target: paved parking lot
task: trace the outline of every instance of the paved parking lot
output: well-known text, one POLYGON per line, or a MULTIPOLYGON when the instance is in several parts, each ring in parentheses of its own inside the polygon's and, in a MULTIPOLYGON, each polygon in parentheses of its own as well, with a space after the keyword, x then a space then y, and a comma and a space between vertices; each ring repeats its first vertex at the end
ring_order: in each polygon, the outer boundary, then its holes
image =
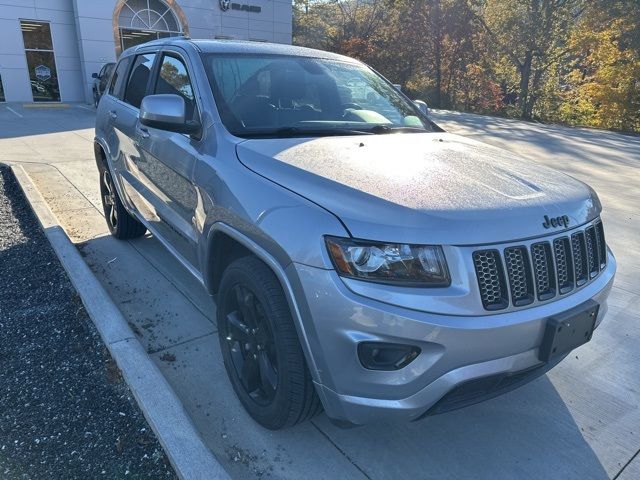
POLYGON ((432 117, 446 129, 510 149, 536 162, 545 163, 588 182, 597 190, 605 207, 603 215, 607 237, 619 261, 619 273, 611 296, 609 314, 590 343, 580 348, 547 375, 514 392, 473 407, 409 424, 382 424, 347 430, 334 427, 324 415, 291 430, 273 433, 256 426, 243 411, 226 378, 215 334, 215 305, 196 282, 168 254, 153 237, 122 243, 108 236, 99 201, 97 174, 92 152, 94 112, 83 106, 42 110, 0 105, 0 161, 22 163, 63 225, 182 400, 185 407, 210 448, 235 478, 519 478, 640 479, 640 315, 637 308, 640 300, 640 158, 640 138, 605 132, 540 125, 450 112, 434 112, 432 117))

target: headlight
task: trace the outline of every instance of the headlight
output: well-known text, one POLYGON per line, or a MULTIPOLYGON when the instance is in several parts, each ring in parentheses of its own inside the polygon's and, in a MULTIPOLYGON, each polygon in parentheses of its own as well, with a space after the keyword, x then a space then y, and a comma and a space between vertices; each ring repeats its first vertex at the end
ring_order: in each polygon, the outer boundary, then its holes
POLYGON ((450 285, 450 278, 443 251, 440 246, 424 245, 390 244, 333 237, 325 237, 328 250, 333 263, 339 275, 347 277, 375 282, 420 287, 446 287, 450 285))

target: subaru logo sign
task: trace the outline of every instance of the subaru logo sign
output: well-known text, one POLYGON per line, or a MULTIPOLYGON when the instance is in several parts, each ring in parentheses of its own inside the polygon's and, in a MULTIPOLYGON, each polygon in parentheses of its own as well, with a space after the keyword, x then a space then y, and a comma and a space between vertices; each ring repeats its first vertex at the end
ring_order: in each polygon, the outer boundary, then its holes
POLYGON ((36 78, 42 81, 45 81, 51 78, 51 72, 50 68, 44 65, 39 65, 34 68, 36 78))

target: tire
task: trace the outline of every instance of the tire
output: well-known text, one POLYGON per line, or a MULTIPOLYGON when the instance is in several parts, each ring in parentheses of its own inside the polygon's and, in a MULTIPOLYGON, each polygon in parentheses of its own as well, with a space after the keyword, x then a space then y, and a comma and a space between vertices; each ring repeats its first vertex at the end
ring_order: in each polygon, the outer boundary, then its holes
POLYGON ((100 97, 96 91, 93 92, 94 107, 97 109, 99 104, 100 97))
POLYGON ((247 412, 258 423, 268 429, 275 430, 290 427, 306 420, 317 414, 322 408, 311 378, 284 293, 275 275, 265 264, 255 257, 248 256, 235 260, 224 271, 219 289, 217 315, 218 334, 226 371, 236 394, 247 412))
POLYGON ((146 228, 143 224, 127 212, 119 196, 108 168, 99 168, 100 172, 100 184, 101 198, 106 221, 112 235, 117 238, 123 240, 137 238, 145 234, 146 228))

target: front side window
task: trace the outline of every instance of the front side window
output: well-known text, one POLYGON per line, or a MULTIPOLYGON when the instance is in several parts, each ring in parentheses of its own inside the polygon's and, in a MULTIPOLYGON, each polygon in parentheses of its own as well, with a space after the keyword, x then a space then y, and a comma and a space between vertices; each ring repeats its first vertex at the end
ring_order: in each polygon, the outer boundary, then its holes
POLYGON ((159 94, 173 94, 181 96, 185 100, 186 118, 190 120, 194 120, 195 110, 195 98, 193 88, 185 64, 179 59, 173 56, 165 55, 162 61, 157 82, 155 88, 154 93, 159 94))
POLYGON ((423 131, 433 131, 429 122, 416 107, 380 76, 364 65, 356 62, 338 61, 324 59, 276 55, 212 55, 204 55, 204 63, 222 120, 231 133, 240 136, 280 136, 306 134, 318 135, 423 131))
POLYGON ((137 108, 139 108, 145 95, 155 57, 154 53, 142 54, 136 56, 130 73, 125 92, 124 101, 137 108))
POLYGON ((124 86, 126 82, 126 77, 128 66, 130 65, 131 57, 125 57, 120 60, 112 77, 111 82, 109 88, 109 94, 114 96, 119 99, 122 99, 124 94, 124 86))

